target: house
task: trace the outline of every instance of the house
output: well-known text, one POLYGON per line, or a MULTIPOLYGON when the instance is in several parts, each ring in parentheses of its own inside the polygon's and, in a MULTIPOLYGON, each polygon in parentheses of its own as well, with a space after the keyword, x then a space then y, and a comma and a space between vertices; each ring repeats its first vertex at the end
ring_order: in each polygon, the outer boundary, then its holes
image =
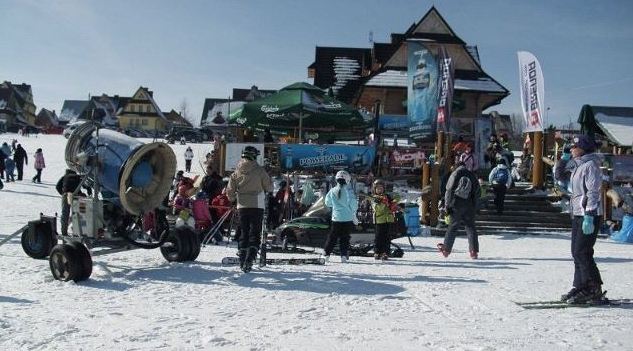
POLYGON ((124 130, 139 130, 153 134, 158 133, 163 133, 167 131, 169 126, 169 122, 156 103, 153 98, 153 92, 147 88, 140 86, 129 100, 125 101, 117 115, 119 127, 124 130))
POLYGON ((468 45, 457 36, 434 6, 419 20, 402 33, 391 34, 391 43, 373 43, 373 48, 344 48, 316 47, 315 62, 308 67, 308 77, 313 77, 315 85, 323 89, 332 89, 335 97, 341 100, 349 102, 360 109, 371 110, 376 100, 381 102, 381 115, 407 120, 408 68, 407 44, 409 40, 420 41, 437 58, 440 48, 445 48, 452 59, 455 67, 455 74, 451 130, 458 129, 475 137, 475 120, 482 117, 482 111, 501 102, 503 98, 509 95, 509 91, 485 72, 482 67, 477 47, 468 45))
POLYGON ((166 119, 168 120, 170 127, 192 127, 192 124, 185 118, 180 114, 174 110, 173 109, 169 112, 164 114, 166 119))
POLYGON ((630 149, 633 145, 633 107, 617 107, 605 106, 583 105, 577 122, 581 125, 581 129, 582 133, 591 135, 597 139, 605 141, 606 145, 612 147, 613 154, 619 154, 623 150, 630 149))
POLYGON ((129 97, 121 97, 117 95, 110 96, 106 94, 102 94, 101 96, 92 96, 81 112, 77 115, 76 120, 86 120, 99 122, 106 127, 115 128, 119 126, 118 119, 118 114, 123 111, 123 107, 132 99, 129 97))
POLYGON ((25 83, 19 84, 14 84, 8 81, 4 81, 0 86, 0 121, 8 131, 16 131, 24 127, 35 127, 36 114, 35 116, 36 107, 33 101, 31 86, 25 83))
POLYGON ((81 115, 88 104, 90 100, 65 100, 64 102, 58 118, 60 125, 64 126, 69 123, 76 121, 80 115, 81 115))
POLYGON ((56 114, 55 110, 49 110, 45 108, 42 108, 36 117, 35 124, 39 127, 46 131, 59 131, 64 130, 60 128, 58 118, 56 114))
POLYGON ((229 114, 238 109, 246 102, 257 100, 257 99, 271 95, 277 92, 276 90, 260 90, 257 86, 253 85, 250 89, 233 88, 232 95, 232 99, 222 98, 209 98, 205 99, 200 126, 225 126, 229 114))

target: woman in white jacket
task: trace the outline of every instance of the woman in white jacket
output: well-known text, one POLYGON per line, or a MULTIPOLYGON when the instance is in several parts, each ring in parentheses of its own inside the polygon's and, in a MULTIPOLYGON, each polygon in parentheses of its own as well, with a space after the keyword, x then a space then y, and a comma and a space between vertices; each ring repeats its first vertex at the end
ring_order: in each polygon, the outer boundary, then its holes
POLYGON ((192 159, 194 158, 194 154, 191 148, 192 147, 187 147, 187 148, 184 154, 185 162, 185 168, 186 172, 191 172, 191 167, 192 159))

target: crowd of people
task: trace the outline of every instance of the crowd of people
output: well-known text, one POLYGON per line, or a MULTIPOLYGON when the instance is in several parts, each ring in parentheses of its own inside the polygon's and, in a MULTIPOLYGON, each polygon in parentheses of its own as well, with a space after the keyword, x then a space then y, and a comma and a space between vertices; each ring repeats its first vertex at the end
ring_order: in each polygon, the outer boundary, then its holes
MULTIPOLYGON (((28 156, 26 151, 16 139, 12 139, 10 147, 7 142, 3 142, 0 148, 0 189, 4 188, 4 183, 22 181, 24 177, 24 166, 28 164, 28 156)), ((33 163, 35 174, 31 179, 33 183, 41 183, 41 177, 43 169, 46 167, 45 161, 42 149, 38 148, 33 156, 33 163)))

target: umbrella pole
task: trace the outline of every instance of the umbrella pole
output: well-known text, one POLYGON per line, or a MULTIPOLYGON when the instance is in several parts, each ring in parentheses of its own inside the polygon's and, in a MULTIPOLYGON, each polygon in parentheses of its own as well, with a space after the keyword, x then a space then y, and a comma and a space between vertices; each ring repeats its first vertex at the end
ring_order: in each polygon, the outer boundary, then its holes
POLYGON ((299 114, 299 127, 298 142, 296 143, 302 143, 302 125, 303 115, 301 111, 299 114))

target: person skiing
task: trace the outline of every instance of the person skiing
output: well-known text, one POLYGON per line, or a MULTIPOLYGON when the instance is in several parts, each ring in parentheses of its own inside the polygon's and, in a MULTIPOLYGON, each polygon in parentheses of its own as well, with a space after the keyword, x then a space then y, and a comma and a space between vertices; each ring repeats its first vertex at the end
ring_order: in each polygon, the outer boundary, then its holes
POLYGON ((473 259, 478 259, 479 247, 477 233, 475 227, 475 218, 476 210, 481 190, 477 179, 474 174, 467 169, 462 162, 458 162, 448 179, 444 196, 444 200, 446 211, 445 221, 448 226, 443 243, 437 243, 438 250, 444 257, 448 257, 452 250, 456 235, 456 231, 459 225, 463 223, 468 239, 470 257, 473 259))
POLYGON ((325 206, 331 209, 332 213, 331 218, 331 229, 326 241, 324 249, 326 261, 328 261, 337 240, 339 242, 340 254, 342 263, 346 263, 349 259, 349 251, 350 233, 353 225, 356 220, 356 212, 358 208, 358 201, 356 196, 351 187, 351 176, 347 171, 341 170, 336 173, 335 178, 337 185, 329 190, 325 197, 325 206))
POLYGON ((26 151, 22 148, 21 144, 17 144, 16 150, 15 150, 13 159, 15 163, 15 166, 17 170, 17 180, 19 181, 23 180, 23 168, 24 164, 28 165, 28 159, 26 151))
POLYGON ((397 208, 397 202, 385 192, 385 183, 381 180, 376 180, 373 182, 372 199, 373 221, 375 225, 374 254, 375 259, 387 260, 391 241, 390 235, 390 228, 394 225, 395 221, 394 213, 397 208))
POLYGON ((239 251, 240 268, 245 272, 249 272, 256 257, 261 243, 262 222, 264 213, 265 199, 265 194, 272 192, 273 188, 272 180, 263 167, 257 163, 257 157, 260 153, 258 149, 252 146, 246 146, 243 150, 235 171, 230 177, 226 190, 227 196, 231 202, 237 202, 237 209, 239 217, 241 232, 238 247, 239 251))
POLYGON ((594 141, 586 135, 581 135, 574 138, 571 148, 572 161, 576 165, 572 168, 570 181, 571 185, 571 211, 572 215, 571 250, 574 263, 574 271, 573 286, 571 290, 561 296, 561 300, 571 304, 582 304, 594 301, 600 301, 603 297, 602 287, 603 282, 593 256, 594 248, 601 222, 602 207, 601 198, 602 172, 600 168, 602 160, 601 156, 595 153, 596 145, 594 141))
POLYGON ((506 164, 507 162, 505 158, 500 158, 496 167, 490 172, 488 181, 492 186, 493 191, 495 195, 494 202, 496 209, 497 214, 503 214, 504 208, 505 195, 507 191, 510 187, 512 183, 512 179, 508 168, 506 164))
POLYGON ((42 170, 46 167, 44 158, 43 153, 41 148, 37 148, 36 153, 34 155, 34 167, 37 173, 36 174, 32 179, 32 183, 38 182, 36 183, 41 183, 41 176, 42 170))
POLYGON ((192 161, 194 157, 194 154, 190 146, 188 146, 184 154, 185 162, 185 171, 187 172, 191 172, 191 167, 192 161))

